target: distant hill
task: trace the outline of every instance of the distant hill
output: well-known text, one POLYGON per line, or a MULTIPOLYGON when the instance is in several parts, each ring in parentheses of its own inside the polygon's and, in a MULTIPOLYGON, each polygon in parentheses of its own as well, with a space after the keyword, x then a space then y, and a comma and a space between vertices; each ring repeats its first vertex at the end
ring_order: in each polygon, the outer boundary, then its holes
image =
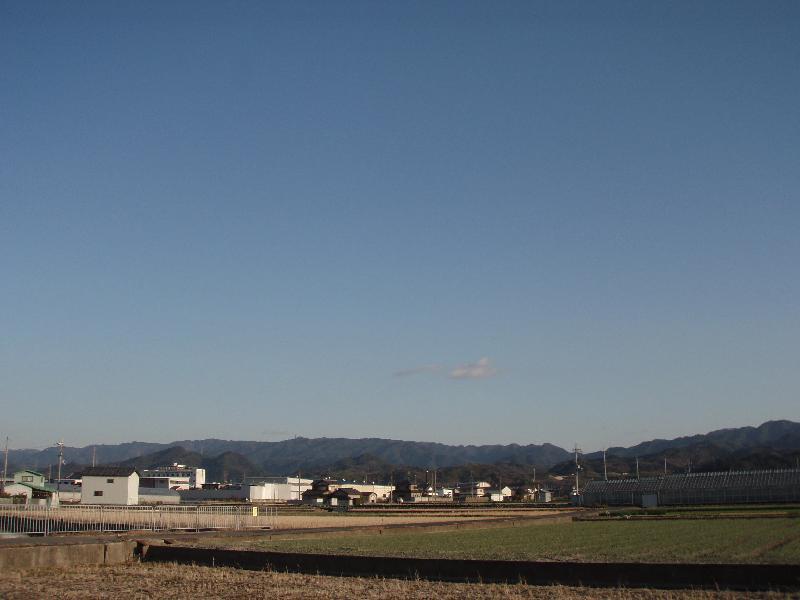
MULTIPOLYGON (((246 477, 263 475, 264 471, 239 453, 225 452, 215 457, 203 456, 179 446, 175 446, 150 454, 113 464, 121 466, 134 466, 140 469, 152 468, 177 463, 205 468, 207 481, 242 481, 246 477)), ((432 482, 434 470, 415 466, 393 464, 369 454, 341 459, 319 467, 301 471, 302 476, 312 478, 331 477, 348 481, 384 483, 389 481, 412 480, 421 484, 427 481, 432 482)), ((494 464, 469 463, 465 465, 435 468, 438 483, 467 482, 473 480, 486 480, 496 484, 513 485, 531 483, 535 469, 529 465, 499 462, 494 464)), ((546 477, 546 470, 541 469, 537 472, 541 478, 546 477)), ((80 473, 80 467, 74 470, 80 473)))
MULTIPOLYGON (((718 430, 705 435, 683 437, 672 440, 656 440, 645 442, 629 448, 609 448, 606 453, 606 463, 609 477, 617 477, 635 474, 637 456, 640 476, 663 474, 666 466, 667 473, 755 469, 790 468, 800 465, 800 424, 789 421, 774 421, 765 423, 760 426, 718 430)), ((582 475, 589 478, 603 477, 602 451, 584 455, 581 459, 582 475)), ((552 467, 550 472, 561 475, 572 475, 575 471, 574 460, 567 460, 552 467)))
POLYGON ((150 454, 117 463, 121 466, 134 466, 140 469, 146 469, 169 465, 176 463, 200 467, 206 469, 206 477, 208 481, 241 481, 246 477, 260 474, 261 470, 242 455, 234 452, 224 452, 214 457, 203 456, 198 453, 187 450, 180 446, 175 446, 150 454))
MULTIPOLYGON (((748 427, 721 429, 705 434, 681 437, 670 440, 658 439, 645 442, 629 447, 612 447, 607 449, 607 455, 626 457, 644 456, 664 452, 665 450, 689 447, 704 443, 710 443, 723 450, 733 451, 751 448, 795 448, 800 447, 800 423, 784 420, 766 422, 757 427, 748 427)), ((603 456, 601 452, 587 454, 587 458, 599 458, 603 456)))
MULTIPOLYGON (((352 439, 344 438, 296 438, 278 442, 233 441, 216 439, 176 441, 170 444, 159 444, 132 442, 117 446, 101 445, 96 447, 97 464, 119 464, 139 458, 150 460, 151 455, 178 447, 202 457, 217 457, 224 453, 233 453, 245 458, 255 469, 254 475, 282 475, 302 471, 319 471, 338 461, 368 455, 392 465, 409 465, 425 469, 464 465, 472 463, 489 464, 499 462, 537 465, 541 470, 567 458, 569 453, 553 444, 531 445, 517 445, 455 446, 437 443, 394 440, 375 438, 352 439)), ((14 450, 10 452, 12 464, 21 467, 44 469, 57 462, 57 449, 50 448, 43 450, 14 450)), ((64 455, 68 464, 92 464, 92 450, 92 446, 81 448, 65 448, 64 455)), ((166 462, 182 462, 176 459, 166 462)))
MULTIPOLYGON (((169 444, 132 442, 116 445, 99 445, 95 447, 98 464, 130 464, 138 466, 152 466, 177 462, 205 466, 210 479, 225 479, 251 475, 326 474, 355 479, 369 477, 369 473, 413 473, 424 476, 425 470, 451 474, 454 479, 466 480, 472 472, 473 477, 528 480, 534 466, 542 474, 549 469, 555 474, 571 474, 574 470, 569 452, 551 444, 531 445, 457 445, 372 438, 298 438, 276 442, 238 441, 215 439, 177 441, 169 444)), ((609 468, 615 473, 635 472, 635 457, 639 457, 640 473, 662 470, 665 455, 673 469, 687 468, 690 458, 695 471, 716 468, 767 468, 773 466, 790 466, 800 446, 800 423, 785 421, 769 421, 759 426, 717 430, 707 434, 682 437, 670 440, 656 439, 632 446, 611 448, 607 451, 609 468)), ((57 463, 57 451, 54 447, 43 450, 10 450, 10 467, 15 468, 31 468, 46 472, 48 466, 57 463)), ((92 464, 92 446, 64 449, 66 474, 76 465, 92 464)), ((596 452, 583 456, 587 474, 602 474, 602 453, 596 452)))

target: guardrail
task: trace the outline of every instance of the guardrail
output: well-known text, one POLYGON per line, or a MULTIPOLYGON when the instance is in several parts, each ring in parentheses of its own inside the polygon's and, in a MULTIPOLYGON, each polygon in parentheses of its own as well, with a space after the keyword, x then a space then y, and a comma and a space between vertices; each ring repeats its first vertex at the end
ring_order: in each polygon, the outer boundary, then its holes
POLYGON ((158 531, 173 530, 196 531, 214 529, 222 530, 275 529, 277 525, 277 507, 248 505, 140 506, 84 505, 54 507, 34 505, 0 505, 0 534, 19 534, 50 535, 64 533, 92 532, 97 533, 133 531, 158 531))

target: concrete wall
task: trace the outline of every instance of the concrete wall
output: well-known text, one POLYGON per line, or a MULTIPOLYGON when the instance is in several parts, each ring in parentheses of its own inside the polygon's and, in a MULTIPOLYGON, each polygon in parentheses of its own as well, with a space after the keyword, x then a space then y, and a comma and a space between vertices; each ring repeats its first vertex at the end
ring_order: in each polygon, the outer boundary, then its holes
POLYGON ((76 565, 121 564, 134 560, 134 556, 137 545, 135 541, 126 540, 115 542, 84 542, 72 544, 51 544, 45 543, 29 545, 10 544, 6 545, 0 545, 0 569, 25 569, 37 567, 66 567, 76 565))
POLYGON ((138 501, 139 478, 138 473, 134 473, 128 477, 84 476, 82 480, 81 499, 81 504, 137 505, 138 501), (103 496, 96 496, 95 491, 101 491, 103 496), (109 479, 113 479, 113 483, 108 483, 109 479))
POLYGON ((139 503, 140 505, 167 504, 178 505, 181 499, 179 493, 173 490, 140 487, 138 495, 139 503))
POLYGON ((205 490, 201 489, 189 490, 178 490, 182 502, 196 502, 209 500, 213 501, 230 500, 246 501, 249 490, 246 486, 241 489, 217 489, 205 490))

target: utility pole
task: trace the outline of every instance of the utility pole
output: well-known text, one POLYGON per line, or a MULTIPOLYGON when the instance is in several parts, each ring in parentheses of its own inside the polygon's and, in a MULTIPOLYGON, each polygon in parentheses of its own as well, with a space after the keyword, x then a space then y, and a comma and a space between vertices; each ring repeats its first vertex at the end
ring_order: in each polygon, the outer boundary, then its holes
POLYGON ((665 455, 664 460, 664 476, 668 475, 667 474, 667 458, 665 455))
POLYGON ((97 447, 93 446, 92 451, 92 467, 95 467, 96 465, 96 448, 97 447))
POLYGON ((639 460, 637 455, 636 460, 636 478, 638 481, 640 477, 639 474, 639 460))
POLYGON ((574 447, 575 459, 575 492, 576 496, 579 496, 579 472, 580 468, 579 461, 579 453, 582 453, 582 450, 578 446, 576 442, 574 447))
POLYGON ((57 479, 60 480, 61 478, 61 468, 63 461, 63 451, 64 445, 63 438, 57 443, 58 449, 58 460, 57 475, 57 479))
POLYGON ((7 476, 8 456, 8 449, 9 439, 7 435, 6 437, 4 457, 3 478, 2 484, 0 486, 0 490, 5 491, 5 484, 7 476))
POLYGON ((604 476, 604 480, 606 481, 608 480, 607 473, 606 451, 604 448, 603 452, 603 456, 604 476))

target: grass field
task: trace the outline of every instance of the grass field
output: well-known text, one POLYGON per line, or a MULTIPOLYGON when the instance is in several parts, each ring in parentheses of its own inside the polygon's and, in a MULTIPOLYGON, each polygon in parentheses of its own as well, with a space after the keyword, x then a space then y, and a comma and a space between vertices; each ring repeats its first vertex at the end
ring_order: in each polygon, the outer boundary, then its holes
POLYGON ((386 531, 381 535, 372 534, 324 535, 299 539, 247 540, 219 539, 215 545, 285 551, 453 558, 486 558, 520 560, 642 561, 647 562, 728 562, 800 564, 800 519, 768 519, 680 521, 628 521, 566 522, 562 524, 531 524, 519 523, 515 526, 430 532, 410 529, 386 531))
POLYGON ((637 599, 667 600, 685 598, 696 600, 732 600, 739 598, 774 600, 790 596, 777 593, 760 593, 750 594, 708 591, 660 591, 636 589, 596 589, 575 587, 448 583, 386 579, 346 578, 267 572, 244 571, 230 568, 186 566, 167 564, 133 564, 114 566, 74 567, 67 569, 44 568, 28 570, 0 570, 0 598, 8 600, 28 600, 32 598, 61 598, 71 600, 87 598, 106 600, 153 598, 183 600, 203 598, 271 598, 292 599, 357 597, 364 600, 398 598, 408 600, 434 598, 444 600, 469 598, 504 599, 553 599, 557 600, 588 599, 632 600, 637 599))
POLYGON ((498 509, 499 510, 458 510, 415 512, 407 511, 378 511, 343 513, 316 511, 306 514, 279 510, 276 521, 278 529, 308 529, 334 527, 379 526, 394 524, 417 524, 441 522, 466 521, 475 521, 511 517, 558 515, 559 511, 537 509, 525 511, 516 510, 514 511, 498 509))

